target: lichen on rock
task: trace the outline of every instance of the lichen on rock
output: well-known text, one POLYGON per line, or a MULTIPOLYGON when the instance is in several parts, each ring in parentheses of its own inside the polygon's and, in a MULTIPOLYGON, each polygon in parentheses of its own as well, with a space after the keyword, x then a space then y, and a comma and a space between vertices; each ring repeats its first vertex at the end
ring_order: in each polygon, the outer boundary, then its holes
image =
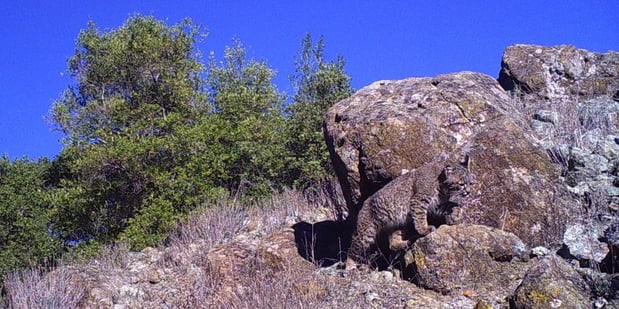
POLYGON ((412 78, 403 80, 376 82, 330 108, 325 117, 325 133, 332 160, 352 216, 356 214, 364 200, 405 170, 415 169, 436 157, 443 156, 455 161, 467 154, 470 159, 470 170, 479 184, 469 199, 445 219, 449 223, 483 224, 515 233, 530 245, 550 245, 559 241, 563 231, 563 214, 558 204, 562 193, 552 189, 560 171, 549 159, 545 151, 536 141, 523 116, 513 108, 514 103, 494 79, 480 73, 462 72, 429 78, 412 78))

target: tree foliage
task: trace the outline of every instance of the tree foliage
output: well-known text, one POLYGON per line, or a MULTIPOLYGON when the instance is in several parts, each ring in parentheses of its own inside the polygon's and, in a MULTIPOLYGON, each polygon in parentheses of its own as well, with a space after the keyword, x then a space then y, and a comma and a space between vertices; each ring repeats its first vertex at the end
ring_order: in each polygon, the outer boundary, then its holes
POLYGON ((69 71, 78 83, 75 87, 69 87, 62 98, 55 103, 52 112, 53 120, 72 142, 104 143, 114 136, 134 136, 138 138, 170 134, 170 128, 174 123, 191 121, 191 114, 204 112, 204 101, 201 97, 201 86, 200 73, 203 68, 202 64, 194 56, 194 44, 200 37, 199 28, 187 20, 177 25, 169 27, 151 17, 143 17, 138 16, 129 19, 120 29, 101 34, 93 23, 89 23, 88 28, 80 32, 77 42, 76 54, 69 59, 69 71))
POLYGON ((3 275, 8 271, 16 270, 23 267, 32 267, 41 263, 51 263, 61 250, 60 242, 48 231, 51 223, 49 216, 48 190, 49 186, 47 173, 50 165, 49 161, 44 159, 37 162, 21 159, 12 162, 6 157, 0 157, 0 283, 3 275))
POLYGON ((292 103, 288 109, 289 115, 287 130, 289 137, 287 145, 292 155, 290 166, 295 185, 302 187, 308 187, 333 175, 332 166, 323 133, 323 118, 329 107, 352 94, 353 90, 350 84, 350 77, 344 72, 345 60, 339 55, 335 61, 329 62, 325 60, 324 53, 325 45, 323 36, 319 38, 317 42, 313 43, 311 35, 307 34, 301 42, 301 48, 295 61, 296 73, 290 78, 296 90, 292 103))
POLYGON ((281 187, 286 158, 284 117, 281 112, 283 97, 277 90, 273 83, 275 73, 266 63, 247 59, 245 47, 236 39, 234 45, 225 49, 223 61, 217 62, 213 54, 209 61, 207 82, 212 108, 215 112, 210 120, 225 128, 220 137, 220 143, 226 145, 226 165, 229 176, 224 187, 230 190, 244 190, 251 195, 271 193, 274 188, 281 187))
POLYGON ((196 181, 202 170, 217 171, 205 162, 192 163, 203 158, 190 156, 210 142, 202 140, 198 125, 208 113, 209 106, 202 89, 202 64, 196 56, 194 45, 200 38, 200 29, 188 20, 170 27, 151 17, 136 16, 130 19, 118 29, 102 33, 92 23, 78 36, 76 53, 69 61, 69 70, 76 81, 55 104, 51 113, 52 120, 66 135, 66 145, 57 161, 67 172, 53 195, 58 230, 66 241, 83 241, 89 239, 111 241, 117 238, 128 238, 136 248, 157 242, 180 216, 185 208, 201 199, 215 185, 208 180, 196 181))
POLYGON ((224 49, 223 59, 218 60, 213 53, 204 66, 194 45, 202 38, 200 27, 187 20, 171 26, 150 17, 136 16, 129 19, 120 28, 102 32, 92 23, 78 35, 75 54, 68 60, 68 69, 75 81, 55 103, 50 113, 50 119, 65 135, 65 147, 49 168, 52 187, 49 191, 51 230, 68 246, 78 244, 96 247, 101 243, 126 240, 136 249, 155 244, 165 237, 178 220, 206 201, 230 194, 252 198, 265 195, 289 185, 308 186, 330 176, 328 155, 322 132, 322 117, 328 107, 351 93, 350 78, 344 73, 344 60, 339 56, 335 62, 325 62, 323 38, 314 44, 309 35, 302 41, 302 49, 296 60, 297 74, 292 78, 296 91, 291 105, 283 108, 284 97, 273 84, 275 73, 265 62, 250 59, 239 40, 224 49))

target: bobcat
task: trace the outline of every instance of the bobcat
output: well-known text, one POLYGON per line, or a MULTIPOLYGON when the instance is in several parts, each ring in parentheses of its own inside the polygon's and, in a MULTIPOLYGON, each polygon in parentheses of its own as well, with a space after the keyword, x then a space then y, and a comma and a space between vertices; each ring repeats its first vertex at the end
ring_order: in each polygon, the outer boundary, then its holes
POLYGON ((416 232, 421 236, 426 235, 435 230, 435 226, 430 226, 427 221, 428 213, 436 212, 447 203, 458 203, 460 199, 470 193, 471 175, 463 164, 440 162, 427 163, 416 169, 397 177, 367 199, 359 212, 356 229, 353 234, 346 265, 354 269, 354 262, 369 255, 370 251, 376 244, 378 233, 393 232, 389 238, 391 249, 402 249, 408 241, 403 240, 402 229, 412 223, 416 232))

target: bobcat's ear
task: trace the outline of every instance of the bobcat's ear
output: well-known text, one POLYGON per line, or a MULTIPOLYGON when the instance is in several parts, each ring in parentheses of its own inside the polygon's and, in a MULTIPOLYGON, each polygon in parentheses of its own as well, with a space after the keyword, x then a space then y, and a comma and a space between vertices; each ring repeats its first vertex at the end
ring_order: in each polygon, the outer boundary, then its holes
POLYGON ((442 170, 441 171, 438 177, 439 182, 442 183, 449 179, 454 172, 454 171, 453 167, 449 164, 446 164, 442 170))
POLYGON ((470 166, 470 157, 468 153, 467 153, 463 155, 462 156, 459 161, 460 161, 459 163, 468 170, 470 166))
POLYGON ((449 155, 445 152, 441 152, 438 156, 438 160, 441 162, 444 162, 448 161, 449 157, 449 155))

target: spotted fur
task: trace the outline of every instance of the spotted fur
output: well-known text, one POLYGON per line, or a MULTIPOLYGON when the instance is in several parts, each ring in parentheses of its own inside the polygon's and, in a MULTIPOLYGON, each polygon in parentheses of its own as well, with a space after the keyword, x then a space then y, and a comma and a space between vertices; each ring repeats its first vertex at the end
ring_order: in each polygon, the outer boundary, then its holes
MULTIPOLYGON (((378 234, 387 232, 402 233, 401 230, 412 223, 416 232, 420 235, 426 235, 435 230, 434 226, 427 225, 428 212, 438 212, 444 203, 458 203, 460 198, 469 194, 470 175, 467 169, 460 164, 436 163, 426 164, 394 179, 366 200, 358 214, 357 227, 353 234, 350 248, 348 252, 348 258, 356 261, 369 257, 370 251, 375 247, 378 234)), ((398 240, 396 247, 401 247, 403 242, 398 240)))

